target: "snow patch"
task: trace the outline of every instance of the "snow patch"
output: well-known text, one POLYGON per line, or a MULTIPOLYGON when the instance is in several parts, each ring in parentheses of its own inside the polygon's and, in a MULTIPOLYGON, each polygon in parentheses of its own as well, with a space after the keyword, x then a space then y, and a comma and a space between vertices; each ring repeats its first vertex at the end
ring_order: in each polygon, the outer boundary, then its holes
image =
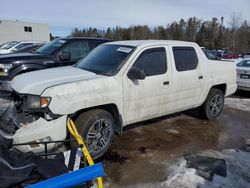
POLYGON ((239 150, 228 149, 230 150, 225 150, 221 152, 210 150, 203 152, 202 155, 207 156, 212 156, 225 159, 227 167, 227 177, 223 177, 215 174, 213 180, 214 181, 208 181, 201 177, 196 174, 196 169, 186 168, 186 160, 182 158, 179 163, 179 165, 174 165, 170 168, 172 171, 166 181, 161 184, 163 188, 164 187, 174 188, 179 187, 194 188, 192 187, 209 188, 234 187, 234 188, 241 187, 250 187, 250 153, 239 150))
POLYGON ((176 164, 170 167, 170 174, 167 179, 167 180, 160 185, 163 187, 173 188, 180 187, 186 187, 190 188, 194 187, 198 187, 198 185, 203 184, 204 184, 205 180, 205 179, 197 175, 196 174, 196 169, 186 168, 186 160, 182 159, 176 164))

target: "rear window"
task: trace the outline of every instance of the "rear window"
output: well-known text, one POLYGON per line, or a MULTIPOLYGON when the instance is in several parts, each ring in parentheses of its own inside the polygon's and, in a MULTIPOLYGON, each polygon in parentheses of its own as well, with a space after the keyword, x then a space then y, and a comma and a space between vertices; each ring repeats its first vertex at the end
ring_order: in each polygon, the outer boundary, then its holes
POLYGON ((181 72, 182 71, 187 71, 196 69, 198 64, 198 60, 196 52, 194 48, 192 47, 175 47, 171 48, 173 49, 174 58, 175 60, 176 70, 181 72))
POLYGON ((250 60, 244 60, 240 62, 236 65, 239 67, 250 67, 250 60))

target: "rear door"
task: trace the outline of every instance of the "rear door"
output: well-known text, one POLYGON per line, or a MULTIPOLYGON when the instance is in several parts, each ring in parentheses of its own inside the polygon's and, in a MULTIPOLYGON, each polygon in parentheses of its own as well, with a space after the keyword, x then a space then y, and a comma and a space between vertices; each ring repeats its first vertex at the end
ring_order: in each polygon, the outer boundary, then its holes
POLYGON ((170 50, 172 52, 171 54, 173 65, 173 107, 176 111, 180 111, 188 109, 194 107, 196 107, 199 102, 199 99, 201 95, 204 82, 204 76, 202 73, 202 68, 199 61, 195 48, 191 46, 172 46, 170 50))
POLYGON ((137 55, 134 61, 123 75, 123 93, 124 113, 125 123, 128 124, 160 116, 167 113, 171 108, 171 83, 172 81, 171 68, 170 64, 167 60, 168 55, 166 51, 166 48, 162 46, 163 47, 152 47, 141 50, 137 55), (139 68, 144 70, 146 76, 144 80, 132 80, 128 78, 127 73, 133 67, 139 68))

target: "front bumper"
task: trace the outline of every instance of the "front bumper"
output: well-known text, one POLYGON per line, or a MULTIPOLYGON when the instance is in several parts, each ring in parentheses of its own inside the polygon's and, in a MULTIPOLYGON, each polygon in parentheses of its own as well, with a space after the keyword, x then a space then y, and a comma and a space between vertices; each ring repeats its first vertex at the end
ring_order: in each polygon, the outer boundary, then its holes
MULTIPOLYGON (((13 144, 17 144, 33 142, 37 141, 38 142, 46 138, 51 140, 49 141, 55 141, 62 140, 66 139, 67 132, 66 130, 66 126, 67 116, 66 115, 54 120, 48 121, 42 118, 40 118, 37 120, 27 125, 24 125, 17 130, 13 136, 8 135, 0 133, 2 136, 8 139, 12 138, 13 140, 13 144)), ((42 144, 26 144, 28 145, 23 145, 15 146, 15 148, 23 152, 29 152, 31 151, 35 153, 43 152, 44 150, 44 145, 42 144)), ((48 144, 48 150, 49 150, 53 149, 56 145, 55 143, 52 143, 48 144)))

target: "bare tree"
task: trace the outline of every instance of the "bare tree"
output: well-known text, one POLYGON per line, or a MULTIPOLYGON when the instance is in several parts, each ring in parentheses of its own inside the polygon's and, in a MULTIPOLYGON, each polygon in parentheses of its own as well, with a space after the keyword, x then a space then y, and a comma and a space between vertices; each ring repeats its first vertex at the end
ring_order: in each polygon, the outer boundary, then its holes
POLYGON ((232 43, 233 43, 232 46, 235 51, 236 45, 235 47, 236 41, 236 34, 237 30, 240 26, 242 23, 242 14, 240 13, 234 13, 236 12, 232 13, 230 17, 230 21, 228 23, 232 30, 232 40, 233 38, 232 43))

